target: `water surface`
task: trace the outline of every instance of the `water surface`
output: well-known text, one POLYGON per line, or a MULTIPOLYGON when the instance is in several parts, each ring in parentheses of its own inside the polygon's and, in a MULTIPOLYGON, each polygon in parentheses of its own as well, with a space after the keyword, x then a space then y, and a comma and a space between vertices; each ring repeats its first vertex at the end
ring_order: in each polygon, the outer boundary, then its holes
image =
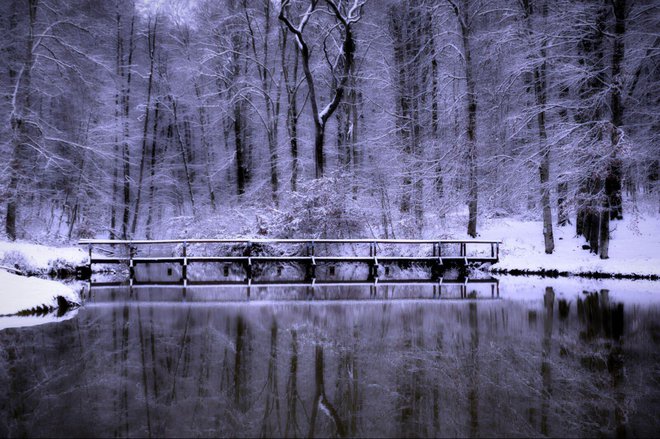
POLYGON ((660 404, 660 304, 653 284, 579 284, 566 281, 502 279, 498 296, 486 285, 470 286, 466 295, 446 286, 436 295, 430 286, 379 287, 375 294, 365 287, 315 288, 311 295, 308 288, 253 288, 249 302, 242 288, 182 288, 93 289, 84 307, 69 321, 0 331, 0 407, 0 436, 273 436, 653 436, 660 430, 657 415, 660 404))

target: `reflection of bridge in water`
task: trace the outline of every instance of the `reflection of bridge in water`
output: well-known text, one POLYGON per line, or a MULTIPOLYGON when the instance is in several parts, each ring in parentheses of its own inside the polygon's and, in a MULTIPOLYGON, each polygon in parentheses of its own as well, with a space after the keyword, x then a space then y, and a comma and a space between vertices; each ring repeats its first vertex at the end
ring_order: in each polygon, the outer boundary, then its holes
POLYGON ((87 275, 91 278, 93 266, 104 265, 124 266, 128 268, 128 281, 130 285, 145 284, 157 285, 176 284, 254 285, 263 283, 312 286, 319 285, 364 283, 364 280, 355 280, 354 273, 349 281, 337 271, 347 266, 367 267, 366 281, 375 288, 386 283, 431 282, 441 284, 475 282, 479 279, 468 279, 468 269, 473 266, 496 263, 499 259, 499 241, 481 240, 417 240, 395 239, 191 239, 187 240, 81 240, 79 244, 87 246, 89 257, 87 275), (141 279, 135 275, 137 266, 154 266, 167 267, 167 280, 141 279), (205 264, 214 266, 214 278, 203 280, 190 276, 189 268, 205 264), (283 274, 287 266, 304 272, 302 285, 300 279, 284 279, 283 274), (409 271, 430 270, 420 279, 410 279, 409 271), (445 276, 448 270, 455 270, 451 280, 445 276), (179 278, 173 278, 175 267, 179 278), (238 274, 241 278, 232 280, 238 274))
POLYGON ((486 299, 499 299, 500 295, 498 278, 484 278, 440 279, 434 282, 418 280, 362 281, 331 281, 289 282, 265 281, 249 284, 234 282, 222 282, 196 283, 187 286, 170 282, 89 282, 88 299, 97 302, 120 299, 137 301, 162 300, 218 301, 271 300, 283 301, 290 300, 312 300, 333 301, 356 300, 388 300, 463 299, 477 300, 486 299), (125 295, 118 297, 117 291, 124 291, 125 295))

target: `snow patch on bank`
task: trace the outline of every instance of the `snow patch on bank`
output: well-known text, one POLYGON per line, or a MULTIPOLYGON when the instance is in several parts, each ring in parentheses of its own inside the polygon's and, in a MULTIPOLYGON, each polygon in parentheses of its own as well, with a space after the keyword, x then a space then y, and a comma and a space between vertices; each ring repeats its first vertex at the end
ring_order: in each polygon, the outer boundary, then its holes
POLYGON ((37 307, 44 306, 56 308, 58 304, 57 297, 60 296, 69 301, 77 304, 81 303, 77 293, 70 287, 59 282, 32 277, 26 277, 12 274, 4 270, 0 270, 0 315, 10 315, 37 307))
POLYGON ((87 255, 82 249, 74 247, 60 247, 48 246, 24 242, 16 242, 0 241, 0 266, 12 268, 16 268, 24 272, 46 274, 52 271, 56 271, 60 268, 75 269, 75 267, 87 264, 88 259, 87 255))
POLYGON ((633 275, 660 275, 660 217, 637 218, 629 216, 623 220, 611 222, 612 234, 609 251, 609 259, 603 260, 581 247, 587 244, 583 237, 575 237, 575 226, 554 227, 555 251, 550 256, 544 253, 543 226, 541 221, 527 221, 512 219, 492 219, 482 227, 481 236, 504 241, 500 253, 500 262, 493 268, 511 270, 555 270, 568 272, 573 274, 594 272, 633 275))

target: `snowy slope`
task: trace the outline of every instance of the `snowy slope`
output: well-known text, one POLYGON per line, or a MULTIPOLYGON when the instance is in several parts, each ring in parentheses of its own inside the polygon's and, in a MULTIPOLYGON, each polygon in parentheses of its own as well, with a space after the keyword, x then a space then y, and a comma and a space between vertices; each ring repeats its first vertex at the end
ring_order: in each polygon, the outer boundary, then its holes
POLYGON ((499 269, 546 270, 550 269, 575 273, 593 272, 646 275, 660 275, 660 218, 632 218, 628 217, 622 221, 612 222, 613 229, 609 252, 610 259, 604 260, 582 248, 585 243, 584 238, 575 236, 574 226, 554 227, 555 251, 550 255, 545 254, 542 232, 542 222, 522 221, 511 219, 502 219, 492 220, 482 228, 481 236, 502 240, 501 260, 495 267, 499 269))
POLYGON ((59 282, 32 277, 25 277, 9 273, 4 270, 0 270, 0 315, 16 314, 21 311, 30 309, 44 305, 51 307, 57 307, 57 296, 61 296, 71 302, 80 303, 80 299, 76 293, 70 287, 59 282))
POLYGON ((73 269, 77 266, 83 265, 87 263, 87 255, 82 249, 75 247, 55 247, 23 242, 14 242, 0 241, 0 266, 14 268, 18 264, 18 269, 32 273, 47 273, 52 270, 61 267, 66 267, 73 269))

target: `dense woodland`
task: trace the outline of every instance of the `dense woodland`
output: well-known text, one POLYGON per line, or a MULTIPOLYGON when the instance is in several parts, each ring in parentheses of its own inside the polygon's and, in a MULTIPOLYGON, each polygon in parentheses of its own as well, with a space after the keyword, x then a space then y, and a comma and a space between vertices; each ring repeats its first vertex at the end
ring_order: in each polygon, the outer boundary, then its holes
POLYGON ((593 252, 606 259, 612 223, 640 204, 660 210, 660 70, 660 8, 654 0, 180 0, 157 2, 145 0, 17 0, 0 2, 0 152, 0 216, 6 238, 64 240, 95 236, 116 238, 220 235, 421 237, 438 229, 432 226, 447 218, 458 218, 469 236, 478 236, 484 218, 515 216, 541 221, 546 253, 554 250, 553 228, 567 225, 586 238, 593 252))

